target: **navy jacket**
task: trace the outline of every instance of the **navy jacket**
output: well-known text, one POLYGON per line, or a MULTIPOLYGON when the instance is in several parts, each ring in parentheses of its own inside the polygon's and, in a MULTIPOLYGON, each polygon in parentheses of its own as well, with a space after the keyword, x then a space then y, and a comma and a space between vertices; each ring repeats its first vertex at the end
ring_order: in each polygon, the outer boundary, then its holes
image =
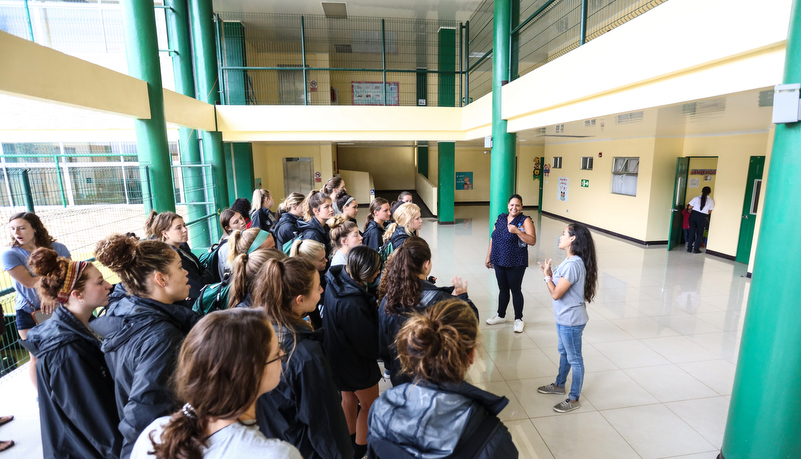
MULTIPOLYGON (((509 402, 507 398, 489 393, 465 382, 437 384, 432 383, 406 384, 388 389, 373 404, 369 413, 368 446, 378 438, 399 446, 414 457, 450 457, 459 443, 469 438, 486 417, 498 415, 509 402)), ((501 423, 489 438, 481 451, 476 452, 479 459, 518 459, 518 453, 508 429, 501 423)))
POLYGON ((378 343, 377 300, 366 289, 356 283, 348 274, 342 265, 331 267, 326 276, 325 307, 322 322, 325 331, 323 345, 333 371, 333 380, 339 390, 351 392, 368 388, 377 384, 381 377, 377 359, 379 358, 378 343))
POLYGON ((291 356, 282 367, 281 380, 275 389, 259 397, 256 412, 259 429, 268 438, 276 438, 294 445, 305 459, 349 459, 353 457, 353 448, 346 421, 341 406, 340 396, 331 378, 331 368, 321 346, 322 329, 315 332, 302 328, 296 329, 296 342, 289 329, 275 326, 276 331, 282 339, 283 350, 291 356))
POLYGON ((298 217, 297 217, 289 212, 285 212, 281 214, 280 219, 274 224, 272 229, 276 244, 276 246, 279 250, 283 250, 283 245, 295 237, 298 231, 298 217))
POLYGON ((191 309, 176 305, 164 304, 154 300, 131 295, 120 300, 110 307, 105 315, 91 322, 90 327, 103 338, 102 350, 114 380, 118 414, 120 418, 119 429, 123 437, 122 459, 129 457, 132 447, 142 430, 158 417, 170 414, 179 407, 169 386, 169 379, 174 373, 177 356, 184 338, 199 318, 191 309))
MULTIPOLYGON (((409 376, 400 374, 401 367, 394 344, 397 334, 411 315, 416 312, 421 312, 436 303, 452 297, 453 287, 438 287, 432 283, 425 280, 420 280, 421 284, 422 296, 420 301, 417 305, 405 306, 400 314, 394 314, 386 311, 386 298, 383 299, 379 307, 378 315, 379 323, 379 354, 390 372, 391 382, 395 386, 412 381, 409 376)), ((469 298, 465 292, 457 297, 467 302, 478 318, 478 310, 469 298)))
POLYGON ((83 323, 64 307, 57 307, 51 319, 33 328, 21 344, 37 358, 36 367, 39 402, 39 412, 44 458, 119 458, 123 438, 117 428, 119 419, 115 403, 114 382, 103 356, 100 342, 83 323))
POLYGON ((330 255, 332 250, 330 240, 330 231, 327 225, 321 225, 319 221, 313 217, 310 221, 298 220, 298 231, 302 236, 303 239, 311 239, 321 243, 326 247, 326 255, 329 259, 330 263, 330 255))
POLYGON ((265 231, 271 231, 272 226, 275 222, 275 217, 271 210, 261 207, 256 211, 251 213, 251 222, 249 228, 259 228, 265 231))
POLYGON ((385 228, 382 226, 377 224, 374 220, 370 220, 367 225, 363 234, 363 245, 364 245, 378 251, 383 244, 383 236, 385 232, 385 228))

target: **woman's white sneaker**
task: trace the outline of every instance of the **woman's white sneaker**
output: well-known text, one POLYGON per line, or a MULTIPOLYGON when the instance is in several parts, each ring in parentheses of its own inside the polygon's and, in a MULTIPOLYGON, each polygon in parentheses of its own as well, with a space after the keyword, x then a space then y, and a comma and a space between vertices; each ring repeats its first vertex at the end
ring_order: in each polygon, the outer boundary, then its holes
POLYGON ((517 333, 522 333, 524 329, 524 323, 522 319, 518 319, 514 321, 514 332, 517 333))
POLYGON ((496 313, 495 315, 488 319, 486 321, 487 324, 492 325, 504 323, 506 322, 506 318, 505 317, 501 317, 496 313))

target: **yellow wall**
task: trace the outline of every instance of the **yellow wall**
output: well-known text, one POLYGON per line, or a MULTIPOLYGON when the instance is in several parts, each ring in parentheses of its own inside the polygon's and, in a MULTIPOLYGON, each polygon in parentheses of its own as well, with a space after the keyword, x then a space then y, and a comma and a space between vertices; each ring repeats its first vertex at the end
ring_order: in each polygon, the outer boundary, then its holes
MULTIPOLYGON (((273 145, 262 142, 253 142, 253 153, 254 176, 257 181, 261 178, 262 188, 270 191, 276 204, 272 210, 276 210, 278 204, 285 198, 283 168, 283 158, 290 157, 313 157, 314 171, 323 171, 323 157, 326 153, 330 155, 331 145, 273 145)), ((319 182, 315 182, 315 187, 319 189, 323 185, 319 182)), ((330 176, 322 174, 324 182, 330 176)), ((309 190, 297 190, 305 193, 309 190)))
POLYGON ((539 180, 533 180, 534 157, 541 157, 544 153, 545 148, 542 146, 522 146, 518 143, 517 158, 517 172, 516 191, 523 199, 524 206, 537 206, 539 203, 539 180))
POLYGON ((488 150, 480 147, 461 147, 457 144, 455 150, 455 172, 473 172, 473 190, 461 190, 457 189, 454 196, 455 202, 488 202, 490 197, 490 175, 491 155, 483 153, 488 150))
POLYGON ((338 168, 343 169, 370 172, 377 190, 400 190, 415 189, 415 147, 381 147, 369 148, 344 146, 340 145, 338 149, 338 168))
MULTIPOLYGON (((652 165, 649 204, 645 241, 665 241, 669 239, 672 210, 676 163, 677 158, 682 156, 684 138, 656 138, 654 148, 652 165)), ((641 165, 640 174, 645 173, 641 165)))
POLYGON ((687 189, 687 202, 695 196, 701 195, 703 187, 709 186, 712 190, 711 195, 714 199, 716 175, 710 175, 711 181, 707 182, 705 180, 706 175, 700 174, 692 174, 693 169, 717 169, 718 159, 716 158, 691 158, 689 164, 690 172, 688 176, 687 189), (692 187, 690 181, 697 178, 699 182, 697 187, 692 187))
POLYGON ((763 133, 717 136, 689 137, 684 140, 684 156, 718 156, 715 192, 712 197, 715 201, 715 209, 710 220, 708 243, 708 249, 732 256, 736 255, 739 238, 740 223, 750 156, 764 156, 768 142, 768 132, 763 133))

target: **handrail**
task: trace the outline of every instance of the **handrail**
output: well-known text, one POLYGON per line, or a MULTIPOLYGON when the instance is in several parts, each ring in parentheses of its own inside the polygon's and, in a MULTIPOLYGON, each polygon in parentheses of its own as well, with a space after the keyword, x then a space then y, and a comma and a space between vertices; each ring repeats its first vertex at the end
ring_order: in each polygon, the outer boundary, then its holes
POLYGON ((459 71, 445 71, 421 69, 393 69, 387 68, 386 70, 382 68, 342 68, 320 67, 302 67, 298 66, 294 67, 259 67, 237 66, 222 66, 220 70, 281 70, 285 71, 289 70, 300 71, 304 70, 309 71, 340 71, 363 72, 375 72, 400 73, 421 73, 444 74, 459 74, 459 71))
POLYGON ((531 22, 534 18, 540 14, 558 0, 550 0, 538 9, 524 21, 522 22, 516 27, 511 31, 510 36, 518 32, 531 22))

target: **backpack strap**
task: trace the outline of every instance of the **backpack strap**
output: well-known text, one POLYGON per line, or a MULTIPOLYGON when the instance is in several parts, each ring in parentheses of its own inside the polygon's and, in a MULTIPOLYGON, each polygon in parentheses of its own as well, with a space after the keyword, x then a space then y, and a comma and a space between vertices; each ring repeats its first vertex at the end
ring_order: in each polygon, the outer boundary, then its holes
POLYGON ((449 457, 454 458, 478 458, 490 440, 500 426, 501 422, 497 416, 487 413, 487 416, 481 422, 476 429, 467 436, 463 435, 453 452, 449 457))
POLYGON ((369 452, 368 457, 372 459, 415 459, 415 456, 411 455, 403 448, 393 443, 383 439, 373 438, 368 438, 368 450, 369 452))

